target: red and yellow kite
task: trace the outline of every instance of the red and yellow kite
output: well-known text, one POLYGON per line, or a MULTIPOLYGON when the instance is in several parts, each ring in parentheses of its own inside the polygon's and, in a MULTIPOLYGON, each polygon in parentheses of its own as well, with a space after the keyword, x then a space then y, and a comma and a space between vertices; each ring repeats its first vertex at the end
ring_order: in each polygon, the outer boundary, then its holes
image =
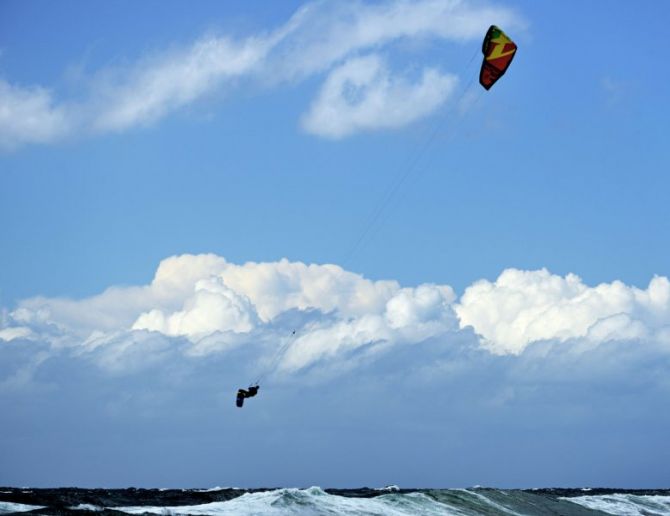
POLYGON ((480 84, 488 91, 498 79, 505 73, 511 62, 517 50, 517 46, 501 29, 493 24, 488 30, 483 42, 482 49, 484 56, 480 73, 480 84))

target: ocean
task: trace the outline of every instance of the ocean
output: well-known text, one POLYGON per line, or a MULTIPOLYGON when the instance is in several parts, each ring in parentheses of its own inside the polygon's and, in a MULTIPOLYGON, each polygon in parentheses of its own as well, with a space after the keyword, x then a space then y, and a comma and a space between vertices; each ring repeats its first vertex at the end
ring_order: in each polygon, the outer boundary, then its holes
POLYGON ((396 486, 388 486, 383 488, 323 489, 319 487, 246 489, 222 487, 203 489, 112 489, 56 488, 0 488, 0 514, 82 515, 88 513, 99 515, 359 515, 371 516, 432 515, 551 515, 572 516, 605 514, 626 515, 670 515, 670 489, 640 490, 588 488, 574 489, 498 489, 477 487, 464 489, 402 489, 396 486))

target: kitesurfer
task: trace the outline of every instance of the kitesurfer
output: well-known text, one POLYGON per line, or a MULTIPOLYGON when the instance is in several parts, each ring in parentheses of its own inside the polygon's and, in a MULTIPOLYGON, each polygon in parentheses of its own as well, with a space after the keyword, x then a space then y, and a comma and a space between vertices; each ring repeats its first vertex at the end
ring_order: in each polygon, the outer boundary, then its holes
POLYGON ((256 386, 251 386, 247 389, 240 388, 237 393, 237 397, 236 402, 237 407, 243 407, 244 399, 247 398, 253 397, 257 395, 259 389, 259 385, 254 385, 256 386))

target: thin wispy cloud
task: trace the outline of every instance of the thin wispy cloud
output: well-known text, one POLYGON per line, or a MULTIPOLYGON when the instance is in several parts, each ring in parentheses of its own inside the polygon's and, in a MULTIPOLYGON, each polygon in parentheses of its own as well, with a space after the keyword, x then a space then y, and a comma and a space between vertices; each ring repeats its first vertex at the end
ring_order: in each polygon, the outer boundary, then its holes
POLYGON ((627 86, 624 82, 614 79, 610 76, 606 76, 601 79, 601 86, 605 94, 606 101, 608 106, 614 106, 620 104, 625 98, 627 86))
POLYGON ((364 57, 351 59, 330 73, 309 111, 302 119, 302 126, 308 132, 321 136, 337 139, 362 131, 400 127, 412 122, 430 113, 445 102, 454 90, 457 80, 455 76, 442 74, 435 69, 425 69, 418 82, 414 83, 403 77, 393 76, 379 56, 372 55, 364 57))
MULTIPOLYGON (((124 130, 157 122, 172 113, 225 88, 233 90, 240 81, 254 81, 269 86, 287 82, 297 82, 325 72, 330 72, 303 125, 313 134, 330 137, 352 134, 358 131, 402 126, 428 114, 439 107, 450 93, 451 77, 437 68, 450 63, 426 63, 424 74, 412 82, 392 76, 370 60, 368 101, 356 111, 349 106, 348 123, 341 119, 337 128, 321 122, 326 114, 342 106, 342 97, 335 92, 339 79, 357 63, 362 67, 366 61, 356 61, 354 57, 363 52, 378 51, 401 39, 447 40, 458 42, 478 39, 493 20, 511 28, 524 26, 524 20, 510 8, 456 0, 426 0, 413 2, 398 0, 372 5, 356 1, 348 2, 318 1, 304 5, 283 25, 272 30, 236 39, 225 35, 201 37, 185 48, 142 57, 129 66, 98 70, 87 82, 91 85, 87 96, 65 103, 54 90, 44 86, 21 85, 4 78, 0 83, 0 145, 5 151, 25 145, 53 143, 70 137, 124 130), (418 107, 412 111, 400 93, 409 94, 418 107), (387 115, 372 123, 372 114, 383 109, 387 115)), ((425 57, 416 55, 417 62, 426 61, 425 57)))
POLYGON ((397 0, 371 4, 358 1, 344 2, 321 1, 308 4, 299 9, 286 26, 286 37, 277 41, 269 68, 277 77, 299 79, 320 72, 325 72, 333 66, 358 53, 380 49, 399 40, 431 39, 464 42, 481 38, 493 19, 506 26, 518 28, 525 26, 525 20, 511 8, 460 0, 397 0))
POLYGON ((224 38, 206 38, 196 42, 188 49, 138 63, 115 80, 109 82, 103 81, 96 95, 102 101, 93 121, 93 128, 98 131, 121 130, 155 121, 173 111, 194 101, 212 91, 225 82, 250 73, 266 55, 269 44, 266 40, 251 38, 245 41, 237 42, 224 38))
POLYGON ((57 104, 51 91, 41 87, 20 87, 0 79, 0 149, 11 150, 27 143, 51 143, 69 135, 75 123, 75 114, 65 106, 57 104))

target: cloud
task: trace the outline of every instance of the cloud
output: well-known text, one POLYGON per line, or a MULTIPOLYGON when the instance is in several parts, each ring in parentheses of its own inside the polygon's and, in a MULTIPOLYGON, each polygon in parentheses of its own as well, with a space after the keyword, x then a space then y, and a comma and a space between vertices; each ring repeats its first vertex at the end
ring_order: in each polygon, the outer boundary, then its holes
POLYGON ((546 354, 556 347, 566 347, 577 353, 587 353, 605 343, 615 341, 637 341, 662 350, 668 348, 670 329, 670 283, 666 277, 654 277, 645 290, 616 281, 590 287, 575 275, 557 276, 546 270, 526 271, 508 268, 494 281, 480 280, 467 287, 459 299, 449 285, 424 284, 406 288, 391 280, 372 281, 333 264, 308 264, 287 261, 235 264, 213 254, 173 256, 161 262, 151 283, 139 286, 113 287, 96 296, 80 300, 38 297, 23 300, 5 317, 0 332, 0 346, 28 341, 48 343, 52 350, 67 350, 89 356, 105 370, 118 372, 126 366, 131 372, 151 363, 150 358, 179 350, 178 354, 193 359, 254 349, 252 361, 257 368, 284 374, 315 368, 335 374, 430 340, 449 348, 459 334, 475 340, 482 349, 497 355, 521 355, 529 348, 546 354), (286 344, 292 330, 297 330, 296 337, 286 344), (138 360, 146 352, 147 360, 138 360))
POLYGON ((11 150, 25 144, 38 143, 50 143, 59 139, 68 133, 72 128, 74 115, 65 105, 57 105, 50 90, 40 87, 23 88, 0 79, 0 149, 11 150))
POLYGON ((357 362, 383 351, 396 344, 414 344, 436 336, 442 336, 456 328, 457 324, 449 303, 455 298, 451 287, 426 284, 413 289, 409 288, 399 289, 390 297, 381 311, 364 314, 358 317, 326 321, 312 325, 297 338, 279 365, 281 370, 295 371, 319 362, 333 361, 339 366, 338 362, 345 362, 345 367, 349 368, 357 362))
POLYGON ((269 68, 276 76, 296 79, 326 70, 350 56, 363 51, 380 48, 401 39, 436 39, 463 42, 481 38, 493 19, 505 27, 520 28, 525 26, 525 20, 512 9, 460 0, 397 0, 372 4, 359 1, 320 1, 307 4, 298 10, 286 25, 286 37, 277 40, 269 68))
POLYGON ((104 371, 115 375, 119 374, 127 375, 162 366, 167 362, 175 363, 182 358, 183 341, 175 339, 170 339, 157 332, 134 331, 132 332, 118 332, 107 334, 93 335, 82 345, 82 349, 78 350, 78 355, 84 357, 104 371))
POLYGON ((444 75, 433 69, 425 69, 420 80, 415 84, 405 78, 392 76, 379 56, 372 55, 364 57, 351 59, 331 72, 307 114, 303 115, 302 126, 307 132, 321 136, 336 139, 344 137, 360 131, 401 127, 430 113, 442 104, 453 91, 457 82, 456 76, 444 75))
MULTIPOLYGON (((656 485, 667 470, 667 454, 662 453, 670 420, 663 408, 670 393, 670 350, 651 341, 617 340, 582 349, 580 339, 533 343, 517 356, 492 354, 482 348, 472 330, 452 331, 402 345, 366 341, 392 331, 381 316, 365 316, 348 322, 332 315, 307 322, 340 333, 346 338, 331 341, 332 334, 307 331, 291 347, 291 375, 265 377, 259 395, 241 411, 234 406, 235 390, 257 376, 256 359, 286 339, 283 323, 238 336, 242 341, 225 343, 225 351, 194 356, 187 352, 193 345, 183 338, 142 331, 101 336, 79 346, 55 349, 43 342, 20 339, 0 343, 0 408, 3 414, 0 447, 4 461, 0 481, 6 485, 52 485, 59 482, 71 485, 141 486, 218 485, 223 475, 231 484, 250 486, 317 483, 334 486, 395 483, 402 485, 450 485, 497 484, 510 481, 510 464, 514 464, 514 481, 523 485, 557 485, 569 479, 577 485, 656 485), (444 473, 444 456, 459 465, 444 473), (108 465, 92 472, 91 461, 108 465), (333 468, 318 468, 323 463, 334 464, 333 468), (417 455, 430 459, 415 463, 417 455), (287 478, 286 463, 293 465, 287 478)), ((397 298, 425 308, 433 294, 412 289, 397 298)), ((435 318, 419 309, 419 319, 435 318)))
POLYGON ((659 410, 670 394, 670 281, 655 276, 645 289, 615 281, 590 287, 576 276, 507 269, 495 280, 472 283, 459 298, 450 286, 429 283, 408 287, 393 281, 373 281, 336 266, 283 261, 237 264, 210 254, 174 256, 162 261, 147 285, 111 288, 89 299, 32 298, 21 302, 3 317, 0 327, 0 408, 3 418, 0 452, 9 466, 0 472, 8 485, 62 482, 95 485, 165 484, 168 477, 156 477, 156 470, 171 472, 170 483, 212 485, 223 475, 245 485, 317 482, 327 484, 376 482, 473 484, 509 480, 509 462, 514 461, 517 482, 554 484, 567 477, 582 485, 632 479, 653 484, 667 468, 667 456, 657 455, 666 439, 667 414, 659 410), (452 479, 434 478, 443 461, 422 465, 423 478, 405 469, 416 456, 462 457, 452 479), (624 445, 635 456, 630 477, 602 477, 612 469, 607 459, 624 445), (261 377, 261 395, 241 412, 234 406, 235 389, 261 377), (315 461, 343 464, 340 476, 319 477, 311 465, 315 461), (292 468, 303 476, 287 479, 285 466, 305 456, 311 461, 292 468), (110 465, 91 478, 91 459, 110 465), (146 468, 143 474, 129 479, 126 472, 146 468), (552 467, 538 467, 538 455, 552 467), (67 460, 67 472, 53 465, 67 460), (342 462, 341 449, 352 451, 342 462), (606 464, 594 473, 593 465, 606 464))
POLYGON ((600 83, 603 91, 604 91, 607 105, 611 107, 620 104, 624 99, 627 92, 627 85, 623 82, 619 80, 616 80, 608 76, 606 76, 601 79, 600 83))
MULTIPOLYGON (((457 0, 422 0, 414 2, 395 0, 371 5, 363 2, 316 1, 300 7, 287 22, 275 29, 240 38, 211 35, 199 38, 185 47, 138 58, 135 63, 99 70, 85 81, 89 86, 86 96, 64 103, 56 93, 44 87, 12 85, 0 78, 0 147, 9 150, 27 144, 51 143, 70 137, 124 130, 153 123, 170 114, 222 89, 231 90, 245 81, 269 87, 281 83, 296 82, 331 70, 328 78, 304 123, 313 134, 330 137, 341 137, 358 129, 368 130, 401 126, 429 113, 444 102, 452 86, 453 77, 439 73, 434 66, 425 66, 423 75, 416 84, 390 74, 369 56, 367 62, 373 69, 367 74, 362 68, 367 61, 357 59, 359 54, 386 48, 392 53, 392 43, 405 39, 468 41, 479 39, 493 19, 511 30, 524 27, 524 19, 510 8, 457 0), (356 107, 350 102, 343 102, 342 86, 357 83, 366 90, 366 100, 356 107), (330 127, 323 118, 338 106, 347 108, 347 115, 330 127)), ((426 59, 417 53, 415 62, 426 59)))
POLYGON ((670 325, 670 283, 666 277, 654 277, 646 290, 628 286, 619 281, 588 287, 574 273, 563 277, 551 274, 547 270, 527 271, 508 269, 494 282, 482 280, 468 287, 454 309, 458 316, 462 327, 471 326, 479 334, 483 336, 486 347, 496 353, 521 353, 529 343, 544 340, 565 340, 584 337, 597 342, 613 339, 640 338, 650 336, 670 325))
POLYGON ((167 335, 206 336, 216 331, 232 331, 238 333, 248 332, 257 325, 258 317, 254 307, 248 298, 227 287, 221 277, 213 277, 196 282, 194 294, 185 301, 183 309, 166 316, 161 310, 155 309, 141 314, 133 325, 131 329, 143 329, 160 332, 167 335))
POLYGON ((34 377, 37 371, 42 364, 53 355, 46 349, 33 349, 29 356, 22 361, 18 366, 12 368, 4 375, 0 379, 0 393, 4 392, 20 391, 25 389, 30 390, 35 386, 34 377))
MULTIPOLYGON (((79 348, 86 353, 109 341, 122 342, 125 335, 129 341, 136 341, 135 335, 156 334, 169 338, 185 338, 188 344, 185 353, 195 357, 233 349, 250 342, 271 343, 259 360, 270 362, 281 340, 295 328, 299 331, 298 338, 280 366, 285 371, 296 370, 336 355, 341 351, 353 351, 381 341, 390 344, 417 342, 457 327, 451 305, 455 297, 451 287, 426 284, 415 288, 401 288, 396 281, 371 281, 334 265, 305 264, 286 260, 264 263, 232 264, 215 255, 182 255, 162 261, 151 283, 145 286, 113 287, 96 296, 81 300, 37 297, 22 301, 6 318, 5 328, 0 329, 0 338, 8 342, 19 338, 46 341, 56 348, 79 348)), ((103 359, 100 350, 96 356, 104 368, 109 369, 108 364, 124 363, 117 356, 140 348, 135 345, 128 347, 117 344, 103 346, 112 356, 103 359)))
POLYGON ((107 77, 99 78, 101 103, 92 123, 95 131, 121 130, 154 121, 216 89, 221 83, 250 73, 266 55, 270 41, 257 38, 250 38, 239 43, 226 38, 210 38, 198 40, 189 49, 143 61, 124 73, 116 73, 122 77, 111 79, 107 77))
POLYGON ((13 327, 7 328, 0 330, 0 340, 3 340, 10 343, 13 339, 26 338, 30 337, 32 333, 30 329, 25 327, 17 326, 19 327, 13 327))
POLYGON ((386 302, 399 287, 396 281, 370 281, 357 274, 347 271, 336 265, 330 264, 321 265, 292 262, 284 259, 277 262, 261 263, 250 262, 243 265, 231 265, 221 272, 222 279, 236 290, 245 294, 254 303, 262 320, 270 321, 282 313, 292 309, 305 310, 316 309, 323 313, 336 311, 345 317, 353 317, 382 310, 386 302))

